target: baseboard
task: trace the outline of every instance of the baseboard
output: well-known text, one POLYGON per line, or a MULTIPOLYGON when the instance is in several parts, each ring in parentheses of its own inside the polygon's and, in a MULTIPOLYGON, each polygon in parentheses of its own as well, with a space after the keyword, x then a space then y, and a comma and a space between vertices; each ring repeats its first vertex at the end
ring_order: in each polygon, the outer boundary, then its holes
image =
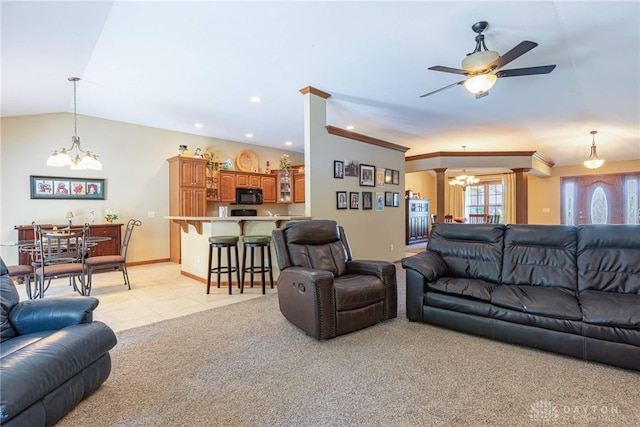
POLYGON ((169 257, 164 259, 148 260, 143 261, 127 262, 127 266, 135 266, 151 264, 168 262, 170 261, 169 257))

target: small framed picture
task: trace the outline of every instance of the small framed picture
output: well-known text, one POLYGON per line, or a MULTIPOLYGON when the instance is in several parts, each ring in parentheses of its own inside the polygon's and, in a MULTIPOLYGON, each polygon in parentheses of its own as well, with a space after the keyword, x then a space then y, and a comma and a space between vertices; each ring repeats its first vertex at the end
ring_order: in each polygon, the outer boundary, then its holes
POLYGON ((399 175, 399 171, 397 170, 393 170, 392 173, 392 184, 397 185, 399 185, 400 181, 399 175))
POLYGON ((350 192, 349 194, 350 206, 349 204, 350 209, 359 209, 359 205, 360 201, 359 198, 360 194, 357 192, 350 192))
POLYGON ((345 159, 344 162, 344 176, 347 176, 358 177, 359 169, 359 162, 354 160, 345 159))
POLYGON ((364 186, 375 187, 375 166, 370 165, 360 164, 359 175, 360 182, 360 186, 364 186))
POLYGON ((383 211, 384 209, 384 192, 376 192, 375 195, 375 210, 378 211, 383 211))
POLYGON ((334 178, 343 179, 344 177, 344 162, 342 161, 334 160, 333 165, 334 163, 334 178))
POLYGON ((384 195, 385 196, 384 203, 385 206, 393 206, 393 193, 391 192, 385 192, 384 195))
POLYGON ((393 170, 389 169, 385 169, 385 173, 384 180, 386 184, 391 184, 392 182, 392 176, 393 170))
POLYGON ((376 186, 381 187, 385 185, 385 176, 386 170, 383 168, 376 168, 376 186))
POLYGON ((373 196, 372 192, 362 192, 362 209, 365 210, 372 210, 373 208, 373 196))
POLYGON ((399 203, 400 197, 400 196, 398 192, 394 192, 393 195, 393 207, 399 207, 400 205, 400 201, 399 203))
POLYGON ((347 209, 347 192, 345 191, 337 191, 336 193, 336 197, 337 209, 347 209))

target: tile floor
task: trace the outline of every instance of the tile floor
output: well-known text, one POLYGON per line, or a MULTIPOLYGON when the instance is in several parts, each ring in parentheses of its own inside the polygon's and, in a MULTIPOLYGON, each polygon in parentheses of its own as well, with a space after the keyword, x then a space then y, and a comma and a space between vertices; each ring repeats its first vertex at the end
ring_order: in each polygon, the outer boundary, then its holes
MULTIPOLYGON (((131 284, 131 291, 123 285, 122 273, 115 271, 94 275, 91 295, 99 299, 100 303, 94 314, 94 319, 107 323, 115 332, 194 313, 212 308, 244 301, 262 296, 260 282, 252 288, 245 285, 244 293, 240 294, 238 289, 234 287, 232 296, 228 294, 228 289, 225 285, 219 289, 213 284, 210 295, 206 295, 206 284, 189 278, 180 274, 180 265, 169 262, 128 267, 131 284)), ((68 279, 53 280, 44 298, 78 295, 68 286, 68 279)), ((27 298, 24 286, 17 285, 22 300, 27 298)), ((408 246, 406 256, 415 255, 415 249, 408 246)), ((276 293, 278 288, 271 289, 267 284, 266 294, 276 293)))

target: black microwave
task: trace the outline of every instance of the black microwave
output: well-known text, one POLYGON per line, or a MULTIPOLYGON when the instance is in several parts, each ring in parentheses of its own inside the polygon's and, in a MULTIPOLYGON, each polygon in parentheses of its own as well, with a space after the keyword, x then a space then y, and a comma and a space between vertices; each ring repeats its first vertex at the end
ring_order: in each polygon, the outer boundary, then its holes
POLYGON ((236 203, 241 204, 258 205, 263 203, 263 196, 262 189, 254 188, 236 188, 236 203))

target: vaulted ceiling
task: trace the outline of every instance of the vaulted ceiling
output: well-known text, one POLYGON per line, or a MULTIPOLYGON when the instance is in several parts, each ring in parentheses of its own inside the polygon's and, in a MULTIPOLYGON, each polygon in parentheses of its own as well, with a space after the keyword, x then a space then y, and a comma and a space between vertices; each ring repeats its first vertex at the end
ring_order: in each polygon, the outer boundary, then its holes
POLYGON ((600 156, 609 161, 640 158, 640 3, 636 1, 610 2, 460 1, 322 1, 248 1, 140 2, 128 1, 44 2, 2 1, 1 113, 3 117, 73 111, 73 85, 66 78, 78 75, 78 113, 91 116, 301 152, 304 148, 302 87, 312 86, 332 95, 328 102, 328 124, 409 147, 406 156, 466 148, 470 151, 535 150, 557 165, 579 164, 588 157, 592 130, 597 130, 596 141, 600 156), (490 22, 484 36, 488 48, 503 54, 526 39, 540 44, 508 65, 505 69, 557 64, 556 70, 547 75, 500 78, 487 97, 477 99, 461 85, 421 99, 420 95, 461 80, 459 75, 428 70, 433 65, 461 68, 461 60, 476 47, 471 25, 482 20, 490 22), (256 103, 249 101, 253 95, 261 99, 256 103))

